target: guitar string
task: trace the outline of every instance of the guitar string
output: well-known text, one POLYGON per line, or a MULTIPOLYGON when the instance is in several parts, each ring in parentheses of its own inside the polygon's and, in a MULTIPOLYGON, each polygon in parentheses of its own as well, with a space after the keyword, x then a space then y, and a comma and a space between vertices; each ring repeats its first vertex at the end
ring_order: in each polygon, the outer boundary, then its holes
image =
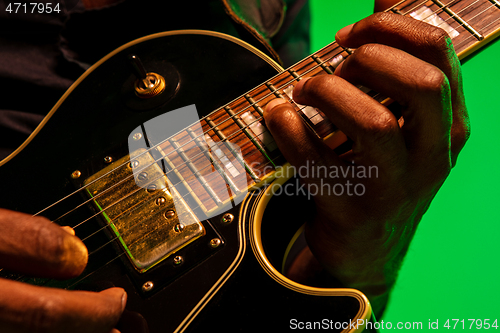
MULTIPOLYGON (((89 186, 98 181, 109 174, 115 170, 111 170, 91 182, 84 187, 78 189, 62 198, 41 210, 33 215, 36 216, 40 214, 72 196, 85 189, 85 187, 89 186)), ((215 113, 224 108, 222 107, 212 112, 207 116, 210 116, 215 113)), ((317 53, 327 48, 334 43, 329 44, 323 48, 316 52, 317 53)), ((155 148, 159 145, 164 143, 167 140, 165 140, 150 148, 155 148)), ((172 136, 173 137, 177 136, 178 134, 184 132, 185 128, 172 136)), ((227 106, 231 104, 241 98, 241 96, 226 105, 227 106)), ((277 75, 267 81, 268 82, 283 73, 278 73, 277 75)), ((126 162, 121 165, 117 166, 117 168, 121 167, 125 165, 130 162, 126 162)), ((301 62, 309 58, 308 56, 307 58, 292 66, 290 68, 294 67, 301 62)), ((141 156, 149 151, 146 151, 136 156, 137 157, 141 156)), ((310 65, 305 63, 302 68, 305 66, 310 65)), ((399 4, 406 2, 404 0, 399 3, 399 4)), ((203 120, 207 117, 203 117, 203 118, 199 120, 203 120)), ((252 104, 248 107, 253 106, 252 104)), ((217 126, 221 124, 220 122, 217 126)), ((243 111, 246 109, 242 110, 243 111)))
MULTIPOLYGON (((176 153, 189 144, 195 143, 195 140, 203 135, 207 134, 215 128, 221 124, 232 119, 234 122, 234 117, 239 115, 250 108, 256 105, 258 106, 258 103, 273 95, 273 92, 267 94, 263 97, 254 103, 250 103, 248 106, 241 110, 233 116, 229 116, 224 120, 214 126, 203 132, 201 134, 177 148, 158 159, 154 160, 151 164, 147 165, 140 169, 135 172, 138 172, 142 171, 163 159, 165 157, 167 157, 171 154, 176 153)), ((314 66, 299 76, 301 78, 321 67, 323 65, 330 61, 343 52, 342 48, 339 46, 329 52, 335 52, 335 50, 339 49, 342 51, 324 61, 319 64, 314 66)), ((260 117, 249 123, 247 125, 245 128, 235 131, 227 136, 225 140, 216 141, 217 143, 222 142, 227 142, 229 138, 235 135, 243 134, 245 129, 247 129, 253 124, 258 122, 261 123, 262 117, 260 117)), ((187 129, 183 129, 183 130, 169 138, 164 140, 158 144, 155 145, 146 151, 136 156, 136 158, 146 153, 151 151, 155 148, 159 146, 167 141, 171 138, 181 134, 187 129)), ((115 168, 111 170, 102 176, 97 179, 99 179, 107 175, 121 167, 129 164, 132 160, 128 160, 127 162, 123 163, 115 168)), ((72 210, 63 214, 53 221, 53 222, 57 221, 61 218, 70 213, 75 209, 80 207, 89 202, 93 200, 91 199, 76 207, 72 210)), ((296 81, 296 77, 277 88, 280 90, 296 81)), ((87 188, 96 181, 92 181, 71 194, 72 195, 87 188)), ((132 175, 117 183, 104 191, 109 190, 115 186, 129 179, 134 176, 132 175)), ((311 65, 313 63, 308 63, 299 68, 298 70, 302 69, 307 66, 311 65)), ((184 162, 176 166, 176 170, 181 166, 182 166, 187 162, 184 162)), ((203 152, 201 152, 197 155, 193 157, 195 157, 203 155, 203 152)), ((303 110, 306 107, 303 107, 298 110, 299 111, 303 110)), ((221 108, 215 111, 215 112, 223 110, 221 108)), ((238 99, 242 98, 240 96, 238 99)), ((279 73, 283 74, 284 72, 279 73)))
MULTIPOLYGON (((477 0, 463 8, 459 11, 454 14, 459 15, 476 4, 482 0, 477 0)), ((435 26, 439 27, 443 24, 448 23, 449 20, 452 20, 456 22, 461 26, 463 25, 459 23, 453 18, 455 17, 448 14, 449 17, 445 19, 440 18, 444 21, 435 26)), ((439 8, 441 9, 437 11, 430 14, 424 18, 418 20, 424 21, 439 12, 444 13, 445 9, 443 8, 439 8)), ((492 4, 494 5, 491 5, 480 13, 471 18, 467 20, 469 22, 486 11, 494 7, 496 7, 496 5, 492 4)), ((444 6, 447 8, 451 9, 450 7, 460 0, 454 0, 444 6)), ((405 15, 409 15, 409 12, 413 12, 415 10, 414 9, 402 14, 405 15)), ((426 5, 424 4, 428 1, 424 1, 421 5, 426 5)))
MULTIPOLYGON (((320 65, 317 66, 316 65, 314 69, 310 69, 313 70, 319 67, 320 65)), ((301 75, 301 77, 305 75, 307 73, 305 73, 301 75)), ((294 82, 296 80, 290 80, 292 81, 288 81, 290 82, 294 82)), ((333 57, 331 58, 327 61, 331 60, 333 58, 335 57, 333 57)), ((326 60, 325 62, 324 60, 323 64, 327 62, 326 60)), ((246 107, 248 108, 252 106, 251 104, 250 106, 246 107)), ((330 43, 327 47, 331 45, 330 43)), ((282 87, 284 86, 280 87, 280 90, 282 87)), ((270 95, 272 94, 268 94, 268 96, 270 95)), ((261 118, 259 120, 263 118, 261 116, 261 118)), ((343 52, 338 53, 340 54, 343 52)), ((304 65, 306 66, 309 64, 304 65)), ((267 97, 262 98, 264 99, 267 97)), ((263 99, 259 100, 260 101, 263 99)), ((277 157, 278 158, 281 156, 277 157)), ((124 164, 126 164, 125 162, 124 164)), ((332 44, 333 44, 333 43, 332 42, 332 44)), ((337 48, 338 48, 338 47, 337 46, 337 48)), ((337 55, 338 55, 338 54, 337 53, 337 55)), ((280 72, 280 74, 281 74, 281 73, 280 72)), ((285 83, 285 85, 286 85, 286 84, 285 83)), ((240 96, 240 98, 241 98, 241 97, 240 96)), ((257 103, 258 103, 258 102, 257 101, 257 103)), ((255 104, 256 104, 256 103, 255 102, 255 104)), ((217 111, 218 111, 218 110, 217 109, 217 111)), ((215 111, 214 110, 214 112, 215 112, 215 111)), ((228 119, 227 118, 227 120, 228 120, 228 119)))
MULTIPOLYGON (((114 168, 108 172, 82 187, 78 189, 59 200, 43 209, 34 215, 35 216, 40 214, 50 208, 85 189, 90 186, 97 181, 108 175, 114 171, 114 168)), ((269 93, 261 99, 255 103, 251 104, 236 114, 237 115, 250 108, 264 99, 272 95, 272 93, 269 93)), ((166 142, 169 139, 166 139, 142 153, 135 157, 138 157, 146 153, 160 145, 166 142)), ((232 116, 217 124, 216 126, 218 126, 230 119, 234 120, 232 116)), ((223 106, 207 115, 209 116, 223 109, 223 106)), ((317 53, 327 48, 336 42, 334 42, 324 47, 324 48, 317 52, 317 53)), ((184 129, 171 136, 174 137, 186 130, 184 129)), ((128 161, 116 167, 117 168, 121 167, 125 165, 131 161, 128 161)), ((306 63, 302 65, 299 70, 311 64, 306 63)), ((241 96, 226 105, 227 106, 231 104, 241 98, 241 96)), ((275 76, 267 81, 268 82, 279 76, 279 75, 283 73, 280 73, 275 76)), ((342 53, 342 51, 336 55, 328 60, 327 61, 332 59, 342 53)), ((210 129, 200 135, 200 136, 208 132, 214 128, 210 128, 210 129)), ((318 67, 322 65, 321 64, 313 68, 310 70, 314 70, 318 67)), ((295 65, 291 66, 289 69, 297 66, 300 62, 295 65)), ((61 216, 52 222, 54 222, 61 218, 61 216)), ((200 121, 206 119, 204 116, 200 121)), ((290 83, 295 81, 296 80, 291 80, 290 83)), ((309 58, 309 57, 301 61, 301 62, 309 58)), ((64 216, 67 214, 66 213, 62 215, 64 216)), ((178 148, 182 148, 184 145, 178 148)), ((190 143, 189 141, 186 145, 190 143)), ((404 1, 399 2, 403 3, 404 1)), ((195 140, 196 138, 192 139, 195 140)))
MULTIPOLYGON (((71 212, 78 208, 95 199, 96 197, 90 199, 79 205, 72 210, 68 212, 67 212, 55 220, 54 222, 71 212)), ((110 190, 121 183, 127 180, 130 177, 128 177, 124 179, 115 184, 110 187, 99 193, 99 195, 103 195, 109 190, 110 190)), ((251 124, 247 124, 246 128, 241 129, 234 133, 229 136, 232 136, 235 134, 240 134, 246 129, 253 123, 260 121, 261 118, 254 120, 251 124)), ((271 95, 272 94, 268 94, 254 104, 250 104, 247 108, 248 108, 261 101, 271 95)), ((150 165, 145 166, 144 168, 138 171, 137 172, 141 171, 149 167, 154 163, 158 162, 161 158, 157 160, 156 160, 150 165)), ((212 129, 209 129, 209 130, 205 132, 198 136, 198 137, 206 133, 212 129)), ((187 141, 186 145, 192 143, 193 140, 192 140, 188 142, 187 141)), ((311 70, 315 70, 318 66, 314 66, 311 70)), ((201 152, 196 156, 201 155, 205 154, 203 153, 205 152, 201 152)), ((183 164, 176 166, 177 169, 185 163, 181 163, 183 164)), ((172 153, 177 152, 177 150, 175 150, 170 153, 166 155, 168 155, 172 153)), ((305 65, 301 67, 301 69, 308 65, 309 64, 305 64, 305 65)), ((288 82, 285 85, 291 82, 293 82, 296 80, 292 80, 288 82)), ((480 0, 476 0, 473 4, 477 3, 480 0)), ((307 72, 299 76, 300 77, 304 76, 307 72)), ((456 0, 455 0, 448 4, 446 5, 448 6, 456 0)), ((472 4, 468 6, 464 9, 464 10, 472 5, 472 4)), ((411 11, 415 11, 413 9, 407 12, 407 13, 411 11)), ((324 62, 323 63, 323 64, 330 60, 330 59, 324 62)), ((304 109, 303 108, 298 110, 300 111, 304 109)), ((238 113, 240 113, 246 109, 243 109, 243 110, 238 113)), ((338 48, 337 46, 333 51, 338 48)), ((233 116, 229 117, 233 119, 233 116)), ((114 171, 116 169, 114 169, 110 171, 114 171)), ((175 169, 171 171, 176 171, 176 169, 175 169)), ((225 121, 230 119, 229 118, 225 120, 225 121)), ((221 142, 225 141, 226 140, 222 140, 221 142)), ((280 90, 283 86, 279 88, 280 90)), ((334 57, 338 55, 338 54, 334 56, 334 57)), ((339 54, 342 53, 341 51, 339 54)), ((182 145, 181 147, 178 148, 182 148, 182 145)), ((176 183, 174 186, 177 185, 176 183)), ((293 100, 290 101, 293 102, 293 100)), ((150 184, 145 184, 148 185, 150 184)))
MULTIPOLYGON (((84 277, 80 280, 73 284, 68 288, 70 288, 82 280, 86 278, 90 275, 94 273, 90 273, 84 277)), ((119 257, 120 257, 125 253, 120 254, 118 257, 116 257, 109 262, 109 263, 115 260, 119 257)), ((498 19, 493 22, 487 25, 485 28, 489 26, 495 22, 499 20, 498 19)), ((481 15, 479 14, 475 16, 481 15)), ((106 263, 105 265, 107 265, 106 263)))
MULTIPOLYGON (((72 196, 78 193, 104 177, 108 175, 117 169, 131 162, 130 160, 125 162, 82 187, 55 202, 33 215, 36 216, 40 214, 72 196)), ((231 116, 205 131, 185 144, 176 149, 179 149, 192 142, 198 138, 224 123, 230 119, 234 121, 234 117, 237 116, 243 112, 256 105, 260 102, 273 94, 272 92, 266 95, 262 98, 254 103, 250 103, 248 106, 231 116)), ((296 70, 301 70, 315 62, 307 63, 309 56, 286 70, 277 74, 265 82, 268 82, 274 79, 303 62, 305 62, 296 70)), ((175 137, 194 125, 188 126, 190 127, 185 128, 168 138, 151 147, 147 150, 134 157, 139 157, 167 142, 171 138, 175 137)), ((223 106, 213 111, 208 115, 200 119, 201 121, 224 109, 226 107, 242 98, 246 94, 243 94, 234 100, 223 106)), ((326 61, 314 67, 302 74, 302 76, 316 69, 327 62, 331 60, 336 56, 342 53, 343 50, 326 61)), ((331 46, 334 42, 319 50, 317 53, 331 46)), ((287 85, 295 81, 295 78, 287 82, 287 85)), ((265 83, 263 83, 256 88, 263 87, 265 83)), ((338 46, 334 50, 342 47, 338 46)))
MULTIPOLYGON (((491 25, 497 23, 499 20, 500 22, 500 17, 491 22, 487 25, 483 27, 481 31, 486 31, 491 25)), ((462 45, 466 42, 471 38, 475 38, 475 36, 474 35, 470 35, 457 44, 457 48, 462 45)), ((496 5, 491 5, 491 6, 487 8, 470 19, 473 19, 486 12, 486 11, 496 7, 496 5)))
MULTIPOLYGON (((74 227, 75 228, 81 225, 85 222, 103 213, 112 206, 124 199, 128 197, 142 188, 138 188, 138 189, 120 200, 111 204, 96 214, 81 222, 74 227)), ((333 56, 326 61, 322 62, 320 65, 314 66, 310 69, 299 76, 302 77, 308 74, 321 66, 321 64, 324 64, 332 59, 337 55, 342 53, 342 51, 333 56)), ((229 135, 226 140, 234 135, 243 133, 241 130, 233 132, 229 135)), ((295 77, 294 79, 289 81, 284 85, 280 86, 279 89, 281 89, 286 86, 295 81, 295 77)), ((143 170, 152 165, 156 162, 162 159, 163 157, 148 165, 140 170, 143 170)), ((253 105, 264 99, 272 94, 268 94, 263 98, 255 103, 247 107, 247 109, 253 105)), ((338 45, 332 50, 327 53, 334 52, 339 49, 341 49, 338 45)), ((262 117, 255 120, 251 123, 246 125, 250 126, 253 123, 257 122, 262 119, 262 117)), ((164 173, 154 180, 148 183, 149 184, 162 177, 166 175, 164 173)), ((178 164, 173 170, 169 170, 167 174, 173 171, 178 170, 179 166, 178 164)), ((283 156, 280 155, 270 160, 275 161, 283 156)), ((299 68, 301 69, 312 64, 308 63, 299 68)), ((183 198, 190 194, 195 191, 189 191, 183 198)), ((304 109, 307 106, 303 106, 305 107, 299 108, 299 111, 304 109)), ((200 156, 205 153, 201 152, 196 156, 200 156)), ((103 230, 107 228, 107 226, 102 228, 97 231, 103 230)), ((131 162, 127 162, 120 165, 123 166, 131 162)), ((211 163, 204 168, 213 166, 211 163)), ((83 241, 88 238, 94 234, 87 236, 83 241)), ((180 182, 173 185, 175 186, 183 182, 182 181, 180 182)), ((268 165, 270 162, 267 162, 263 165, 268 165)), ((170 153, 172 153, 177 151, 177 149, 174 151, 170 153)), ((197 187, 201 189, 201 185, 197 187)), ((94 198, 87 201, 90 201, 96 198, 94 198)), ((332 43, 327 46, 333 45, 332 43)), ((224 139, 219 142, 225 141, 224 139)), ((113 242, 117 237, 112 240, 113 242)), ((182 165, 186 164, 184 162, 182 165)), ((207 131, 203 133, 207 133, 207 131)), ((83 206, 83 204, 79 206, 83 206)), ((197 208, 199 207, 195 207, 195 209, 197 208)), ((224 120, 227 121, 228 119, 224 120)), ((290 101, 293 102, 293 100, 290 101)), ((192 142, 194 141, 189 141, 192 142)), ((112 241, 108 242, 109 243, 112 241)))
MULTIPOLYGON (((474 19, 483 14, 487 11, 493 8, 497 8, 497 4, 493 4, 487 1, 485 2, 491 5, 471 18, 467 19, 467 23, 474 19)), ((463 39, 463 40, 456 44, 455 48, 457 49, 467 42, 471 39, 476 39, 475 35, 469 32, 469 35, 463 39)), ((500 20, 500 17, 499 17, 488 24, 478 31, 480 33, 487 30, 490 26, 496 23, 500 20)), ((481 1, 482 0, 477 0, 463 9, 455 14, 459 14, 473 5, 481 1)), ((407 16, 409 13, 414 11, 416 9, 411 9, 402 15, 407 16)), ((419 5, 426 5, 424 4, 429 1, 424 1, 419 5)), ((445 20, 445 22, 453 18, 451 15, 450 17, 445 20)), ((459 23, 459 26, 463 27, 465 25, 459 23)), ((428 16, 429 17, 435 14, 433 13, 428 16)), ((445 6, 449 7, 450 3, 445 6)), ((444 23, 444 22, 438 25, 438 26, 444 23)), ((453 0, 456 1, 461 1, 459 0, 453 0)), ((397 7, 398 5, 393 6, 397 7)))
MULTIPOLYGON (((476 17, 487 10, 493 6, 491 6, 489 7, 482 12, 478 14, 475 16, 473 17, 476 17)), ((464 10, 471 6, 472 4, 470 5, 465 8, 464 9, 464 10)), ((477 3, 479 1, 475 1, 473 4, 477 3)), ((208 165, 208 168, 210 165, 212 164, 208 165)), ((280 156, 276 157, 279 158, 279 157, 280 156)), ((187 196, 189 194, 188 192, 187 196)), ((195 191, 190 191, 193 192, 195 191)), ((197 206, 196 208, 198 208, 197 206)), ((199 187, 200 189, 200 186, 199 187)))
MULTIPOLYGON (((125 252, 122 252, 121 254, 115 257, 102 266, 95 270, 96 271, 91 272, 69 286, 65 289, 69 289, 71 288, 80 282, 87 278, 93 274, 98 270, 106 266, 115 260, 119 258, 125 254, 125 252)), ((483 30, 495 23, 499 21, 500 19, 496 19, 489 24, 484 27, 483 30)), ((468 37, 471 38, 472 36, 468 37)))

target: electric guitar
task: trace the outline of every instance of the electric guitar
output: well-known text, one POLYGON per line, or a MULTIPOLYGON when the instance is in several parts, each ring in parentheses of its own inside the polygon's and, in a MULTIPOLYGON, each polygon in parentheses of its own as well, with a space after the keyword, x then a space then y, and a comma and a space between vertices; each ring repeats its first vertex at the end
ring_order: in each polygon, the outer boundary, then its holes
MULTIPOLYGON (((62 288, 100 290, 114 285, 124 288, 128 294, 127 309, 142 314, 152 332, 179 332, 211 329, 222 331, 266 329, 280 331, 291 329, 293 322, 320 322, 334 331, 351 332, 362 331, 371 316, 370 303, 362 293, 354 289, 309 287, 295 282, 282 275, 283 262, 309 210, 302 201, 297 205, 284 202, 284 197, 274 195, 292 175, 262 119, 262 107, 274 97, 290 100, 308 126, 335 149, 346 139, 320 110, 295 103, 292 99, 293 86, 302 78, 332 72, 352 51, 333 43, 285 70, 259 51, 236 38, 214 32, 185 30, 160 33, 135 40, 117 49, 98 62, 73 84, 25 143, 0 163, 0 176, 3 188, 17 191, 1 191, 0 201, 3 208, 43 215, 58 224, 72 226, 89 249, 89 263, 82 276, 66 281, 30 278, 3 271, 2 276, 35 284, 62 288), (293 209, 277 211, 284 203, 293 209)), ((449 6, 437 0, 427 1, 403 1, 389 10, 437 25, 448 32, 461 59, 500 35, 500 3, 496 0, 462 0, 449 2, 449 6)), ((386 97, 369 92, 382 103, 386 97)))

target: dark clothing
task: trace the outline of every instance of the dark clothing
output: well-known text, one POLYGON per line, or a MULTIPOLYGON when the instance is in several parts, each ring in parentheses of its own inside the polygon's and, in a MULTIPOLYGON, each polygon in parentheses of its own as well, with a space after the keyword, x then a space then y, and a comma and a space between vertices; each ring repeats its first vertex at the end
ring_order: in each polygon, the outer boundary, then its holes
POLYGON ((44 14, 9 14, 3 9, 0 14, 0 160, 9 154, 23 142, 69 87, 89 66, 116 48, 134 39, 157 32, 184 29, 198 29, 222 32, 241 38, 287 66, 307 56, 309 49, 309 9, 305 0, 288 0, 286 6, 279 0, 215 0, 169 1, 125 0, 111 6, 87 11, 79 0, 61 0, 60 13, 44 14))

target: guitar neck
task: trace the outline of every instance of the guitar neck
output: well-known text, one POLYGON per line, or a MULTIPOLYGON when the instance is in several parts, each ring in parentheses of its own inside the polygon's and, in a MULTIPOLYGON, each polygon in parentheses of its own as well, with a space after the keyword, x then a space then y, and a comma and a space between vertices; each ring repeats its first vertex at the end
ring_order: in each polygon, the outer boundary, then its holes
MULTIPOLYGON (((333 147, 346 139, 320 110, 309 106, 299 105, 293 101, 292 94, 295 84, 303 78, 323 74, 332 74, 336 67, 353 52, 333 42, 315 53, 280 73, 202 119, 200 123, 176 135, 174 140, 186 143, 180 146, 169 143, 161 146, 166 155, 173 156, 173 168, 177 165, 175 158, 181 164, 185 162, 182 149, 189 150, 190 145, 209 148, 203 152, 213 163, 212 169, 217 170, 231 189, 233 195, 246 188, 256 186, 274 177, 274 171, 286 162, 277 148, 276 144, 265 126, 263 118, 263 107, 271 100, 278 97, 288 100, 311 129, 333 147), (241 181, 242 173, 246 173, 246 183, 241 181)), ((448 32, 458 56, 463 59, 498 36, 500 32, 500 0, 437 0, 423 1, 407 0, 399 3, 387 10, 394 13, 412 17, 440 27, 448 32)), ((207 211, 220 207, 219 197, 213 193, 228 193, 225 186, 217 187, 221 182, 214 181, 214 186, 209 181, 192 187, 200 189, 198 195, 207 211)), ((191 177, 208 166, 194 162, 186 173, 186 182, 195 177, 191 177)), ((367 89, 367 93, 381 103, 387 98, 367 89)))

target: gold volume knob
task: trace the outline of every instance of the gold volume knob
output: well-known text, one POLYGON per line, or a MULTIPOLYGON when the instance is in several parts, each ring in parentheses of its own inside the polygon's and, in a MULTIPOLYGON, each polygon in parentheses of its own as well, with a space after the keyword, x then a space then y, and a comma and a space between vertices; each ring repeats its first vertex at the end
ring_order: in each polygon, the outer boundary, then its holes
POLYGON ((144 79, 137 79, 134 84, 135 94, 140 98, 145 99, 153 97, 158 95, 162 93, 165 89, 166 85, 165 80, 161 75, 155 73, 149 72, 144 79))

